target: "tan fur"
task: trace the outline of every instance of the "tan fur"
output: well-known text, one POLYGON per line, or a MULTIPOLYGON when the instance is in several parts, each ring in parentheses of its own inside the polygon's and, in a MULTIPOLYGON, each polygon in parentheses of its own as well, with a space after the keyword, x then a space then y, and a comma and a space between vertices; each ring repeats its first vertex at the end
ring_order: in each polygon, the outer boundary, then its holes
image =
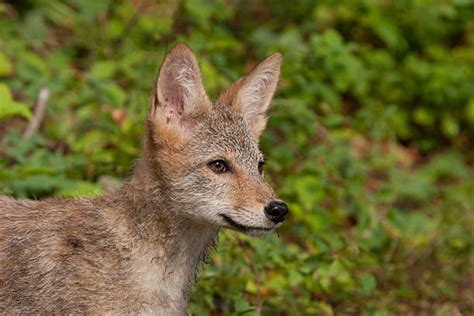
POLYGON ((258 138, 265 124, 264 116, 277 84, 281 57, 276 54, 265 61, 248 76, 234 84, 213 106, 204 90, 198 65, 192 52, 185 45, 178 45, 166 57, 159 74, 145 127, 143 153, 136 163, 133 173, 121 189, 103 196, 87 199, 50 199, 42 201, 18 200, 0 196, 0 314, 134 314, 179 315, 185 314, 192 284, 195 280, 197 268, 214 242, 220 228, 239 230, 251 235, 262 235, 272 231, 278 226, 264 215, 264 207, 275 198, 273 191, 258 172, 258 163, 262 158, 258 145, 258 138), (209 162, 224 159, 232 170, 223 174, 217 174, 210 169, 209 162), (225 218, 232 219, 237 226, 225 218))

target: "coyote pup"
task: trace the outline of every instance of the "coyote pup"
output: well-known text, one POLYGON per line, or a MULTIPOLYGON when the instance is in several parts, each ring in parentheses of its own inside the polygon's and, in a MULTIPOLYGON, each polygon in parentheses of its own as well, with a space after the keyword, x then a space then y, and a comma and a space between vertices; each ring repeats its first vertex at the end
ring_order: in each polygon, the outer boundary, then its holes
POLYGON ((177 45, 166 56, 160 70, 145 126, 142 155, 137 161, 133 172, 122 188, 103 196, 86 199, 49 199, 41 201, 22 200, 0 197, 0 314, 135 314, 180 315, 185 314, 192 284, 195 279, 197 266, 215 240, 220 228, 228 228, 254 236, 266 235, 280 225, 288 213, 287 206, 276 198, 272 188, 262 179, 264 159, 258 147, 258 140, 265 126, 266 113, 278 82, 282 55, 276 53, 264 60, 248 75, 235 82, 212 104, 203 87, 199 66, 191 50, 186 45, 177 45))

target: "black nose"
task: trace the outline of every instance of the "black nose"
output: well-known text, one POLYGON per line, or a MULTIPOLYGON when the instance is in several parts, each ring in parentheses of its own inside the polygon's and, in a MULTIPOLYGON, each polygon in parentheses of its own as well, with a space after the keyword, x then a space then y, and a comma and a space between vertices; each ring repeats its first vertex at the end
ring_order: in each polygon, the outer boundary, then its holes
POLYGON ((278 223, 284 221, 288 214, 288 209, 287 205, 283 202, 279 201, 271 201, 265 208, 265 213, 268 218, 275 223, 278 223))

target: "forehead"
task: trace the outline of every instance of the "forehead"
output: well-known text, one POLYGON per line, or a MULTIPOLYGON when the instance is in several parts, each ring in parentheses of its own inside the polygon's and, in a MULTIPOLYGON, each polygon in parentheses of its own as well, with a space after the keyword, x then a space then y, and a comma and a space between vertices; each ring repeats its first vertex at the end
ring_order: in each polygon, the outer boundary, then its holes
POLYGON ((198 131, 195 138, 196 142, 194 145, 201 156, 204 154, 210 157, 215 157, 220 155, 227 159, 230 156, 242 164, 249 163, 254 165, 257 160, 261 159, 262 155, 258 147, 258 142, 251 130, 249 123, 238 113, 234 112, 229 109, 221 109, 212 112, 201 126, 198 131))

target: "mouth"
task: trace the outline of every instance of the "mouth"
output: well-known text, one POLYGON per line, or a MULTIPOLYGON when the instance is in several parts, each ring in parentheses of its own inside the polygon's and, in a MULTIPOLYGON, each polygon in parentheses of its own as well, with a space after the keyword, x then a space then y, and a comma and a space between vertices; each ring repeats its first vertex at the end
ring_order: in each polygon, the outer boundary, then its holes
POLYGON ((219 214, 227 224, 229 224, 231 227, 240 232, 247 233, 264 232, 268 232, 272 230, 274 228, 260 227, 250 226, 246 226, 236 222, 230 217, 224 214, 219 214))

